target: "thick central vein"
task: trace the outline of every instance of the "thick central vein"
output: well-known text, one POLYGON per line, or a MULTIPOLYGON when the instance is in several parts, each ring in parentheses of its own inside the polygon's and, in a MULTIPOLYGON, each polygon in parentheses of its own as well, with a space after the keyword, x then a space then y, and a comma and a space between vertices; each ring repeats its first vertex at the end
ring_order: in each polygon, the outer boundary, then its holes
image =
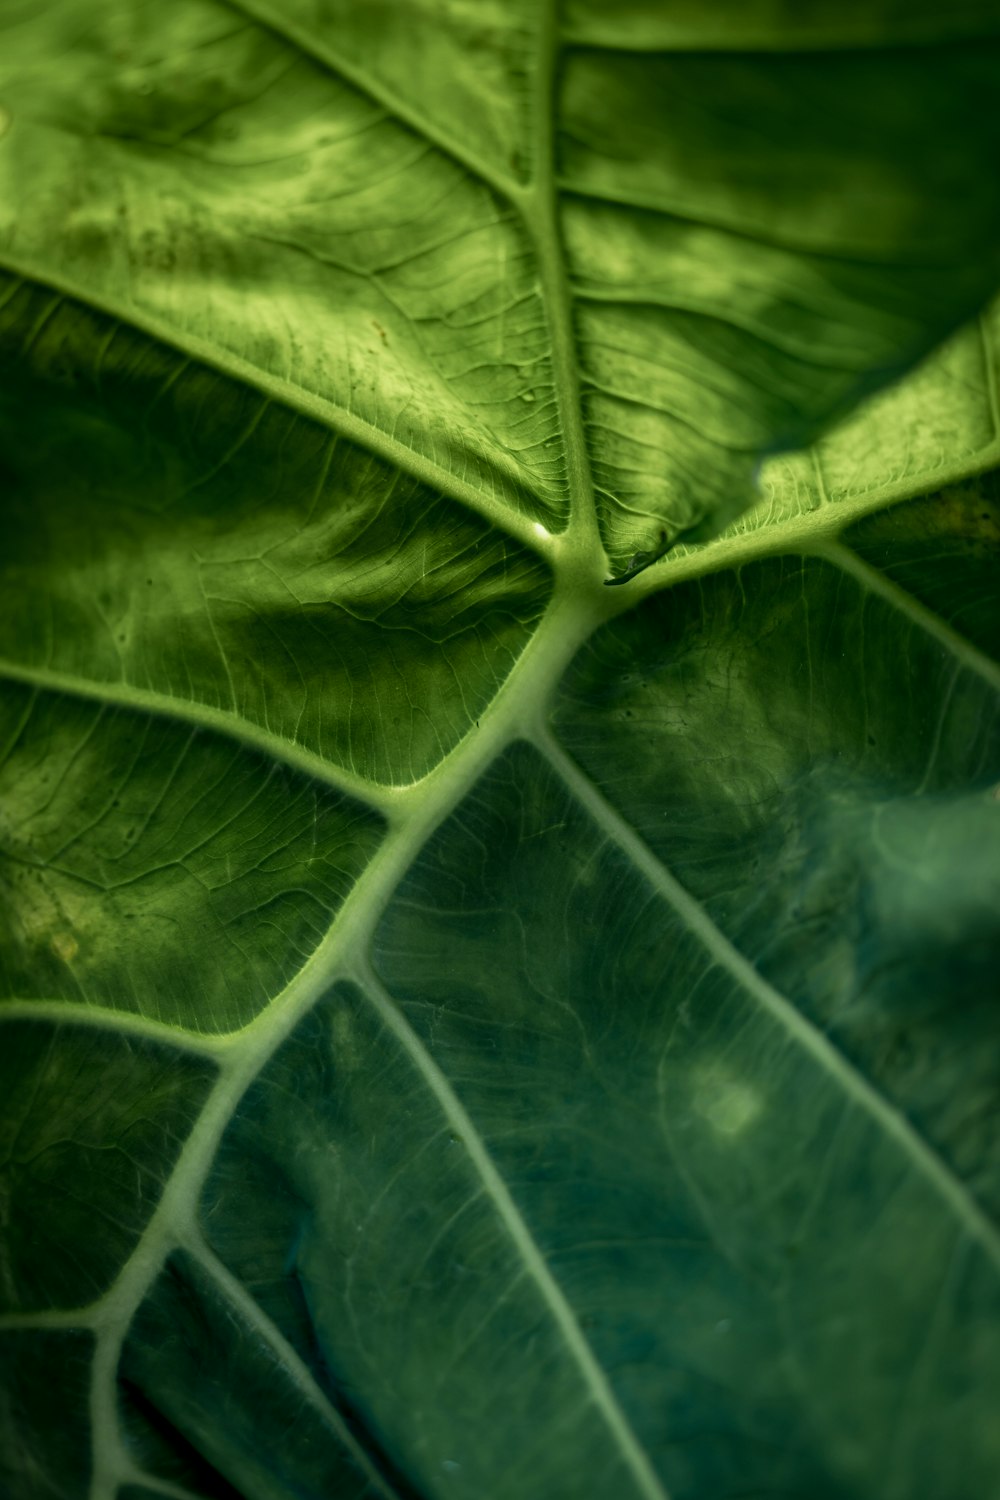
POLYGON ((569 278, 567 274, 559 219, 556 156, 557 71, 559 64, 558 0, 545 0, 540 9, 532 131, 537 153, 531 191, 526 203, 526 221, 534 240, 551 343, 552 370, 560 429, 563 439, 570 506, 570 539, 579 556, 605 558, 598 528, 592 476, 583 418, 577 349, 569 278))

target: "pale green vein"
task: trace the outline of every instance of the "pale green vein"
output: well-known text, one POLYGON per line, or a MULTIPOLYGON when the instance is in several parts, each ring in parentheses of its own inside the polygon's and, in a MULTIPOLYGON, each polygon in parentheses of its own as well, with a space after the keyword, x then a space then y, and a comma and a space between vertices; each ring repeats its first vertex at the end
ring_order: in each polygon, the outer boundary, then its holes
POLYGON ((533 101, 532 132, 537 154, 526 218, 538 260, 544 306, 550 335, 553 382, 563 443, 570 500, 570 524, 567 538, 580 553, 599 557, 606 572, 606 560, 598 526, 593 482, 582 413, 578 360, 571 297, 560 228, 555 167, 555 91, 558 60, 558 0, 543 0, 538 19, 537 78, 533 101))
POLYGON ((618 847, 703 946, 710 959, 756 1001, 851 1099, 893 1140, 913 1168, 954 1215, 971 1240, 976 1242, 996 1268, 1000 1270, 1000 1232, 965 1186, 904 1115, 878 1093, 872 1085, 794 1004, 765 980, 750 961, 726 938, 701 904, 679 882, 617 810, 590 781, 549 731, 536 736, 536 744, 570 791, 605 836, 618 847))
POLYGON ((621 1453, 624 1462, 634 1481, 636 1494, 647 1500, 668 1500, 667 1494, 622 1410, 605 1372, 600 1366, 560 1285, 552 1274, 474 1124, 440 1067, 424 1046, 366 958, 357 965, 357 979, 380 1018, 415 1065, 455 1134, 460 1138, 506 1232, 535 1283, 579 1371, 595 1409, 621 1453))
POLYGON ((261 727, 235 713, 211 705, 137 687, 127 683, 88 679, 47 668, 26 666, 0 659, 0 677, 47 691, 70 694, 113 706, 183 722, 204 730, 222 734, 264 754, 391 818, 407 789, 374 783, 330 762, 317 753, 261 727))
POLYGON ((545 557, 553 553, 549 533, 525 513, 504 504, 333 401, 259 367, 230 350, 222 348, 186 330, 178 329, 125 301, 110 298, 49 269, 39 270, 5 253, 0 256, 0 269, 29 283, 43 287, 122 324, 214 370, 233 381, 251 387, 282 406, 296 412, 343 437, 435 491, 477 513, 490 524, 545 557))
MULTIPOLYGON (((103 1435, 95 1448, 90 1500, 108 1500, 113 1493, 119 1452, 117 1417, 117 1368, 127 1328, 172 1247, 184 1241, 196 1223, 198 1199, 224 1131, 248 1086, 301 1020, 368 947, 374 927, 402 877, 434 831, 486 769, 527 723, 524 705, 545 702, 592 627, 593 617, 587 602, 563 593, 553 599, 532 643, 513 668, 475 732, 464 739, 426 779, 353 886, 321 942, 283 991, 247 1026, 232 1036, 233 1045, 220 1058, 220 1073, 182 1150, 156 1209, 110 1291, 94 1307, 94 1321, 101 1329, 93 1370, 91 1412, 95 1433, 103 1435)), ((647 1492, 644 1500, 665 1500, 661 1490, 647 1492)))
POLYGON ((374 1492, 388 1500, 399 1500, 398 1493, 378 1471, 345 1422, 341 1414, 318 1384, 302 1359, 260 1307, 209 1246, 199 1230, 194 1229, 185 1238, 182 1248, 187 1250, 221 1291, 230 1304, 243 1319, 306 1404, 319 1414, 368 1480, 374 1492))
POLYGON ((815 549, 815 553, 852 577, 868 592, 877 595, 888 603, 892 609, 906 617, 917 629, 937 640, 954 659, 958 666, 976 674, 1000 693, 1000 665, 968 641, 930 609, 887 575, 867 563, 845 544, 832 541, 815 549))
POLYGON ((338 76, 356 90, 366 95, 400 123, 448 156, 502 197, 515 202, 524 191, 516 180, 499 171, 462 141, 452 136, 423 113, 409 104, 357 63, 349 61, 324 39, 258 0, 225 0, 231 7, 274 34, 305 57, 338 76))
POLYGON ((58 1027, 81 1027, 110 1032, 205 1057, 216 1058, 231 1045, 231 1037, 192 1033, 135 1013, 87 1003, 56 999, 15 999, 0 1001, 0 1029, 4 1023, 27 1022, 43 1022, 58 1027))
POLYGON ((623 609, 676 583, 741 566, 769 556, 800 552, 819 552, 847 528, 870 515, 926 494, 931 486, 941 488, 965 480, 1000 463, 1000 439, 980 451, 974 458, 968 456, 940 469, 896 482, 848 499, 833 501, 797 516, 734 535, 726 535, 697 547, 677 548, 621 589, 623 609))

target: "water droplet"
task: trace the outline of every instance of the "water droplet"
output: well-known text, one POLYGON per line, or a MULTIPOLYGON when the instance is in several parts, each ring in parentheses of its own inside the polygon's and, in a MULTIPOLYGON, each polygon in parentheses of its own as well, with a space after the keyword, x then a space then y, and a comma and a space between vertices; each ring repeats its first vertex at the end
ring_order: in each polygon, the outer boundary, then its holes
POLYGON ((536 399, 534 392, 530 391, 525 391, 521 393, 521 400, 527 403, 533 403, 536 399))

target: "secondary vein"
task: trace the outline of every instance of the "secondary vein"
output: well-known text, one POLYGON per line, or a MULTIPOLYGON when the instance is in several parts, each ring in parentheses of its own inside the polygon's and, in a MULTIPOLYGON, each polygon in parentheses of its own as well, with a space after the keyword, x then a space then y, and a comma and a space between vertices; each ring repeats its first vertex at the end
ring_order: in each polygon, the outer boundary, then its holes
POLYGON ((721 931, 704 907, 690 894, 583 772, 548 730, 538 734, 536 744, 572 794, 600 829, 626 856, 705 948, 710 958, 765 1010, 816 1063, 893 1139, 930 1186, 951 1209, 971 1239, 975 1240, 995 1267, 1000 1270, 1000 1232, 964 1184, 898 1108, 889 1103, 810 1020, 788 998, 771 985, 721 931))
POLYGON ((548 1266, 475 1125, 445 1075, 422 1042, 366 958, 358 964, 358 980, 381 1020, 412 1060, 456 1135, 460 1138, 504 1228, 547 1305, 586 1386, 595 1407, 620 1450, 635 1482, 636 1493, 646 1500, 669 1500, 666 1492, 622 1410, 607 1377, 586 1340, 570 1304, 548 1266))

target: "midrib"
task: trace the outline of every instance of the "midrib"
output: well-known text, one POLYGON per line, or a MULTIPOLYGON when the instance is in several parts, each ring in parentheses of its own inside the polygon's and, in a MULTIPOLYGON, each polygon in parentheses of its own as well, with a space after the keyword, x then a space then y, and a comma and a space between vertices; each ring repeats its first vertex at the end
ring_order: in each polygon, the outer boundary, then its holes
POLYGON ((524 201, 524 216, 537 257, 550 336, 553 380, 566 466, 570 506, 566 545, 576 556, 606 561, 598 524, 591 466, 582 413, 579 364, 572 309, 572 295, 566 267, 559 216, 556 164, 556 92, 559 61, 559 0, 541 0, 539 7, 538 58, 532 116, 532 140, 538 144, 531 187, 524 201))

